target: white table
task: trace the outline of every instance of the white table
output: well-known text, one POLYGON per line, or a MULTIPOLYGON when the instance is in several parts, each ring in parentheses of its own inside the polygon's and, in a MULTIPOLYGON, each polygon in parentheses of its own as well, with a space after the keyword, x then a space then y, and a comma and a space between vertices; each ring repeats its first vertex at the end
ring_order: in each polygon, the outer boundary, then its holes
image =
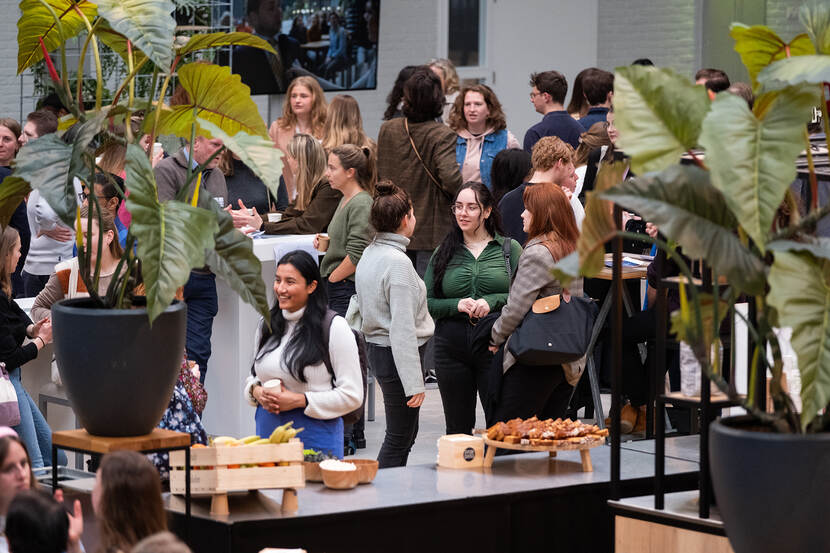
MULTIPOLYGON (((243 301, 221 278, 217 278, 218 314, 214 321, 211 343, 212 349, 206 380, 208 400, 202 420, 209 434, 242 437, 255 433, 254 410, 243 397, 243 387, 250 370, 254 354, 254 340, 260 316, 255 309, 243 301)), ((286 252, 295 249, 310 249, 315 235, 285 235, 254 239, 254 252, 262 263, 262 277, 265 282, 269 305, 273 302, 273 286, 276 264, 274 249, 277 245, 286 252)))

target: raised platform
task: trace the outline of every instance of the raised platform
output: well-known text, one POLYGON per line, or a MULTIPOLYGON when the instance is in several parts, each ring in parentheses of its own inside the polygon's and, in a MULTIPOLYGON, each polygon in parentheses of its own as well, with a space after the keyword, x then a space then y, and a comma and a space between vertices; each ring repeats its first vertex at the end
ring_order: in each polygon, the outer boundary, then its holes
MULTIPOLYGON (((329 490, 316 483, 299 490, 299 510, 295 515, 284 515, 279 511, 280 490, 230 496, 230 515, 222 517, 209 515, 209 502, 193 500, 192 549, 201 552, 256 552, 265 547, 296 547, 331 553, 466 551, 497 553, 560 550, 608 552, 613 550, 611 519, 608 504, 610 465, 610 447, 593 449, 594 472, 582 472, 579 452, 564 452, 554 459, 535 453, 497 457, 492 469, 465 470, 443 469, 430 464, 380 470, 373 483, 346 491, 329 490)), ((622 452, 622 490, 625 497, 650 494, 654 469, 654 455, 626 448, 622 452)), ((698 463, 669 457, 666 461, 667 487, 672 491, 693 489, 697 486, 698 463)), ((183 535, 183 508, 179 497, 167 497, 173 529, 183 535)))

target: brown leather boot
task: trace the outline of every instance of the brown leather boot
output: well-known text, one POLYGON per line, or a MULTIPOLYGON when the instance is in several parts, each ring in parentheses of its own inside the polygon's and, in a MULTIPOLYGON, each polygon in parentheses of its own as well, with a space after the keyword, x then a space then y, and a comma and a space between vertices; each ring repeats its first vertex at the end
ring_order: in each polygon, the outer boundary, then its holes
POLYGON ((622 407, 620 425, 622 434, 627 434, 631 433, 637 421, 638 414, 638 410, 629 404, 622 407))
POLYGON ((644 405, 639 407, 637 411, 637 418, 633 430, 634 433, 645 433, 646 427, 646 417, 647 419, 646 410, 646 406, 644 405))

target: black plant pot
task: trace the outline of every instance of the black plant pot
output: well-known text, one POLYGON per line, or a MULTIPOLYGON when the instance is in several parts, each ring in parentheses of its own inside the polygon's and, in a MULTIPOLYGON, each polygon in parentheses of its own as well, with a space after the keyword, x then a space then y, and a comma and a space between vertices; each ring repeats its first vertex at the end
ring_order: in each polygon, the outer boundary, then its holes
POLYGON ((830 551, 830 526, 827 522, 826 505, 830 492, 830 434, 797 435, 760 431, 761 424, 749 416, 724 418, 710 426, 710 462, 714 489, 719 509, 723 518, 727 535, 735 553, 794 552, 830 551))
POLYGON ((173 303, 150 325, 146 310, 142 308, 119 310, 93 308, 89 298, 80 298, 58 302, 52 306, 55 352, 62 380, 70 402, 80 423, 90 434, 104 436, 133 436, 147 434, 158 424, 171 398, 181 365, 185 342, 186 306, 182 303, 173 303))

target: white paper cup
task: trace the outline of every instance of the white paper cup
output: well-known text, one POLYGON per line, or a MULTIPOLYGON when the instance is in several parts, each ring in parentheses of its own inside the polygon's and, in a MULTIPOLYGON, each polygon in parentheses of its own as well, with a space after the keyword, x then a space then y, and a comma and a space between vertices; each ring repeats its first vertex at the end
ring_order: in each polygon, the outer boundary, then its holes
POLYGON ((275 388, 279 390, 281 386, 281 380, 279 379, 272 379, 263 383, 263 388, 267 389, 271 389, 275 388))
POLYGON ((282 213, 268 213, 268 222, 277 222, 281 221, 282 217, 282 213))

